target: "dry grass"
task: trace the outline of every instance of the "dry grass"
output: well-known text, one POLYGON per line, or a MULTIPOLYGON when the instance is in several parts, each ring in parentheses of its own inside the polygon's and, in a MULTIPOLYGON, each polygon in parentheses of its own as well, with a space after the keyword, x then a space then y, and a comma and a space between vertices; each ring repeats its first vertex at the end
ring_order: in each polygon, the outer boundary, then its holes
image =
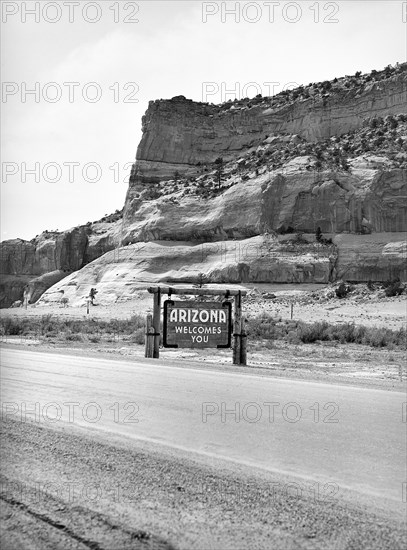
POLYGON ((247 331, 250 338, 257 340, 284 340, 294 344, 301 342, 307 344, 321 341, 324 342, 353 343, 366 345, 377 348, 385 348, 392 349, 396 348, 407 349, 407 336, 406 329, 393 330, 380 327, 369 327, 352 323, 330 324, 326 321, 317 321, 313 323, 307 323, 300 321, 290 321, 278 322, 272 317, 266 314, 262 314, 257 316, 249 318, 247 322, 247 331))
MULTIPOLYGON (((293 345, 320 342, 328 342, 332 344, 361 344, 376 348, 398 349, 403 350, 407 349, 407 336, 405 327, 395 330, 379 327, 370 327, 351 323, 331 324, 326 321, 318 321, 311 323, 300 321, 290 320, 282 321, 265 313, 248 318, 246 328, 251 345, 258 350, 264 348, 271 349, 274 341, 284 341, 293 345)), ((7 336, 14 336, 70 342, 86 342, 97 343, 103 341, 113 342, 120 339, 129 343, 143 345, 145 336, 145 316, 135 314, 127 319, 84 319, 59 317, 56 315, 48 314, 36 317, 10 316, 0 317, 0 334, 7 336)))
POLYGON ((110 319, 112 320, 64 318, 50 314, 34 317, 5 316, 0 318, 0 333, 6 336, 21 336, 72 342, 86 342, 97 343, 102 340, 111 341, 122 338, 132 343, 144 344, 145 320, 142 315, 134 315, 128 319, 110 319))

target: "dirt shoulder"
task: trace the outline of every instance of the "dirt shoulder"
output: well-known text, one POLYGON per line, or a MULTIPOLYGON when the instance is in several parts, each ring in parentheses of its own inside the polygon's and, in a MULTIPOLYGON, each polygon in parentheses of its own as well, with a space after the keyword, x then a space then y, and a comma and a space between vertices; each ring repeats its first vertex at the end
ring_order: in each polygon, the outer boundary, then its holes
POLYGON ((380 503, 355 502, 350 494, 304 482, 297 482, 273 475, 216 463, 206 464, 176 453, 161 452, 160 447, 146 446, 139 442, 108 444, 96 436, 91 438, 67 427, 51 428, 34 424, 7 421, 2 423, 2 548, 43 549, 90 548, 98 550, 117 548, 191 549, 264 548, 304 549, 371 548, 392 549, 404 548, 406 543, 402 515, 380 503))
MULTIPOLYGON (((211 370, 242 372, 264 376, 280 377, 296 380, 305 380, 336 384, 343 384, 394 391, 405 391, 407 378, 407 351, 379 349, 361 345, 326 342, 295 345, 281 341, 249 343, 248 356, 248 363, 247 367, 232 365, 232 350, 205 349, 196 351, 191 349, 179 350, 160 348, 160 359, 181 368, 203 368, 211 370)), ((87 343, 53 343, 16 337, 6 337, 1 343, 1 347, 42 352, 59 353, 78 356, 131 361, 145 361, 144 346, 130 343, 125 340, 101 343, 94 345, 87 343)), ((146 360, 154 362, 153 358, 146 360)))

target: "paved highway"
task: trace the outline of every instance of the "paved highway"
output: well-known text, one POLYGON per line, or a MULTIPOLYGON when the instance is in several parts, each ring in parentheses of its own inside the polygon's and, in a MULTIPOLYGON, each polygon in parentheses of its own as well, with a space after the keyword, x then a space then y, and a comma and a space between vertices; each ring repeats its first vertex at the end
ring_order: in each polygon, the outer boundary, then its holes
POLYGON ((406 424, 402 417, 405 396, 401 393, 319 383, 278 379, 250 374, 182 367, 159 360, 128 361, 99 359, 21 350, 3 349, 1 353, 1 396, 3 417, 54 426, 58 423, 67 423, 87 431, 102 430, 107 440, 111 434, 129 439, 145 439, 209 456, 213 456, 328 484, 326 491, 335 491, 335 484, 353 489, 361 493, 402 503, 402 484, 405 480, 406 450, 406 424))

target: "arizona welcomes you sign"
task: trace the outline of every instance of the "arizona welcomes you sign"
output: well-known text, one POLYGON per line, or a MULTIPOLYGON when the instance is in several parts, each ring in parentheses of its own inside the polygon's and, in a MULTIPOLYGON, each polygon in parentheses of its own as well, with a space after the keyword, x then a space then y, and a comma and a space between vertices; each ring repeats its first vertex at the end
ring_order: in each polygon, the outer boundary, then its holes
POLYGON ((231 302, 211 302, 179 301, 165 300, 164 305, 163 341, 164 347, 176 347, 205 348, 209 347, 226 348, 231 346, 231 302))

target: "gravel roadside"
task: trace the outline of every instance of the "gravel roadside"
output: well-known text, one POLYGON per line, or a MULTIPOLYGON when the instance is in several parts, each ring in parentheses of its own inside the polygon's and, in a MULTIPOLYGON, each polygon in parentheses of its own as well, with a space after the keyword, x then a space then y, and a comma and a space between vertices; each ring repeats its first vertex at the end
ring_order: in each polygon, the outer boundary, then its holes
MULTIPOLYGON (((373 388, 391 391, 405 391, 406 387, 407 371, 406 367, 407 353, 403 350, 374 349, 356 344, 304 344, 300 346, 282 342, 273 343, 272 349, 258 345, 256 350, 248 352, 248 363, 246 367, 232 364, 231 350, 206 349, 202 350, 184 350, 160 349, 160 361, 187 369, 200 369, 254 374, 258 376, 283 378, 373 388)), ((16 337, 11 337, 0 342, 0 349, 20 349, 35 352, 58 353, 67 355, 139 362, 139 361, 157 363, 155 359, 145 359, 144 354, 144 346, 120 342, 105 345, 91 346, 87 343, 61 344, 37 341, 16 337)))
POLYGON ((97 550, 108 549, 242 549, 246 548, 257 549, 392 549, 405 548, 407 542, 402 516, 375 504, 363 505, 329 489, 290 483, 280 478, 237 467, 226 467, 219 463, 200 463, 187 455, 165 452, 158 446, 147 446, 140 442, 106 443, 98 436, 90 437, 62 426, 52 428, 32 423, 22 423, 8 420, 2 422, 2 512, 1 546, 3 550, 89 548, 97 550))

